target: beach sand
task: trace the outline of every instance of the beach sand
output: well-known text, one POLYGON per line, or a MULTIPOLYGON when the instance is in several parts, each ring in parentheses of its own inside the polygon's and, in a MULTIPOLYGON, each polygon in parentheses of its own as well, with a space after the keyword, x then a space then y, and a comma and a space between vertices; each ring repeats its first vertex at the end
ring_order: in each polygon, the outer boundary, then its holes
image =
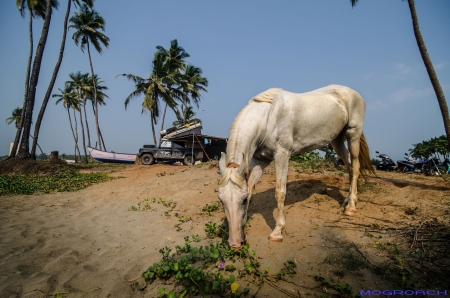
MULTIPOLYGON (((131 288, 133 280, 142 282, 141 274, 149 265, 160 260, 159 249, 168 246, 183 245, 185 236, 197 234, 203 238, 199 245, 207 245, 204 229, 206 221, 221 222, 224 216, 222 210, 207 216, 200 211, 204 205, 217 202, 218 168, 205 165, 193 167, 162 165, 146 166, 132 165, 110 174, 118 179, 90 186, 82 191, 47 194, 8 196, 0 197, 0 297, 45 297, 49 294, 61 293, 61 297, 157 297, 158 282, 150 285, 143 292, 131 288), (170 209, 152 199, 174 200, 178 204, 168 217, 163 213, 170 209), (149 198, 151 210, 131 212, 131 207, 149 198), (183 223, 178 233, 173 225, 180 223, 174 213, 179 216, 192 217, 193 223, 183 223)), ((448 224, 450 187, 435 177, 421 177, 414 180, 411 175, 380 173, 380 178, 370 178, 376 190, 368 189, 360 193, 357 216, 353 218, 343 217, 340 205, 348 190, 347 175, 335 173, 298 173, 291 166, 286 200, 287 224, 283 243, 269 242, 267 237, 275 225, 276 203, 274 196, 274 170, 269 167, 257 187, 249 209, 251 220, 247 232, 247 240, 260 258, 262 269, 269 265, 275 273, 287 259, 294 259, 300 267, 292 283, 284 283, 283 287, 294 294, 319 296, 324 290, 312 276, 316 274, 329 277, 332 265, 324 263, 326 257, 337 253, 342 241, 359 243, 361 253, 372 262, 384 262, 385 256, 376 250, 374 241, 360 225, 375 223, 385 226, 418 225, 425 218, 434 218, 448 224), (405 208, 419 208, 420 214, 407 215, 405 208)), ((374 275, 370 270, 361 269, 358 279, 348 273, 340 281, 350 283, 353 288, 390 286, 390 282, 374 275)), ((289 297, 270 286, 263 286, 257 297, 289 297)), ((393 239, 386 235, 381 241, 393 239)))

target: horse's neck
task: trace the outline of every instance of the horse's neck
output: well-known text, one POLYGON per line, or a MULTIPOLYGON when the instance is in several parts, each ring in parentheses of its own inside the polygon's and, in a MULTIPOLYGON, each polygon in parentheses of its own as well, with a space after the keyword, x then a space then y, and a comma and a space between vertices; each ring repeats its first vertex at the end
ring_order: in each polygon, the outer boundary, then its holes
POLYGON ((240 164, 244 163, 244 164, 248 165, 250 160, 255 152, 257 147, 257 143, 260 137, 263 128, 265 123, 265 118, 264 120, 264 124, 259 121, 255 121, 258 119, 251 119, 252 115, 246 114, 248 115, 243 115, 240 119, 236 119, 239 123, 233 123, 232 129, 228 143, 227 150, 227 157, 228 164, 233 163, 240 164))

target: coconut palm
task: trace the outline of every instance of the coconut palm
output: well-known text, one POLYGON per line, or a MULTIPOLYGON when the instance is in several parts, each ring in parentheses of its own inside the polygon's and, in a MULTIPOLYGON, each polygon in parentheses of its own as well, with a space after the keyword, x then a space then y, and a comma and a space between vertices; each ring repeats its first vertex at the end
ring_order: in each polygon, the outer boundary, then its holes
MULTIPOLYGON (((66 35, 67 31, 68 21, 72 4, 76 7, 80 6, 81 1, 79 0, 68 0, 67 4, 67 8, 64 20, 64 25, 62 40, 60 48, 59 56, 54 69, 53 74, 48 87, 45 95, 36 121, 34 133, 34 138, 31 151, 31 155, 34 159, 35 157, 36 146, 40 129, 41 124, 48 102, 56 80, 63 57, 64 52, 65 48, 66 35)), ((81 0, 90 7, 92 7, 94 0, 81 0)))
POLYGON ((197 114, 193 111, 193 106, 188 106, 186 109, 185 106, 181 106, 181 111, 177 110, 175 111, 177 119, 177 120, 172 123, 173 126, 178 127, 188 124, 196 123, 200 123, 201 125, 202 121, 199 119, 193 117, 197 114))
MULTIPOLYGON (((14 142, 11 157, 15 156, 25 120, 25 114, 28 106, 32 109, 34 105, 35 90, 37 83, 37 77, 39 73, 40 65, 45 44, 48 32, 48 27, 50 23, 50 19, 52 8, 57 8, 59 4, 57 0, 16 0, 16 4, 22 17, 24 17, 27 10, 29 11, 29 31, 30 47, 26 74, 22 112, 20 119, 18 128, 14 142), (33 67, 33 89, 31 93, 32 97, 28 97, 30 89, 30 73, 33 51, 33 19, 39 17, 45 19, 40 41, 39 41, 35 59, 35 64, 33 67), (47 3, 50 4, 47 10, 47 3), (31 100, 29 103, 28 98, 31 100), (48 18, 46 16, 48 12, 48 18)), ((29 138, 22 138, 23 145, 24 147, 21 152, 22 156, 24 157, 28 155, 29 145, 29 138)), ((31 127, 32 110, 26 114, 27 118, 27 122, 28 137, 31 127)))
MULTIPOLYGON (((82 52, 87 47, 88 54, 91 70, 92 80, 95 78, 90 51, 90 44, 92 43, 97 52, 102 53, 102 45, 107 48, 109 45, 109 37, 98 30, 105 31, 105 20, 94 10, 84 3, 78 12, 72 17, 70 19, 71 25, 68 27, 76 30, 72 37, 76 45, 80 45, 82 52)), ((102 150, 99 128, 97 94, 94 81, 93 81, 94 93, 94 102, 95 112, 96 128, 100 150, 102 150)))
POLYGON ((12 111, 12 115, 6 119, 7 124, 9 125, 14 122, 16 128, 18 129, 19 127, 20 120, 22 112, 22 108, 17 107, 17 108, 12 111))
POLYGON ((126 109, 131 100, 144 94, 144 100, 142 104, 142 112, 149 111, 150 113, 154 143, 156 146, 156 136, 154 126, 157 122, 156 120, 159 116, 160 108, 160 101, 164 101, 171 109, 175 108, 176 104, 174 99, 176 90, 173 86, 177 83, 176 81, 177 75, 175 72, 171 72, 170 64, 166 63, 166 57, 159 51, 154 54, 152 71, 148 79, 144 79, 138 76, 130 74, 121 74, 135 83, 135 89, 126 99, 124 103, 126 109))
MULTIPOLYGON (((94 79, 93 81, 91 77, 89 77, 88 81, 91 88, 87 91, 86 95, 86 99, 90 100, 92 104, 92 109, 95 116, 94 99, 94 94, 93 89, 92 82, 95 81, 95 88, 97 96, 97 103, 100 105, 104 105, 106 104, 104 100, 106 98, 110 98, 102 91, 110 89, 107 87, 100 84, 104 82, 104 81, 99 78, 95 74, 94 79)), ((89 128, 87 120, 86 111, 84 107, 85 113, 85 117, 87 129, 89 147, 90 145, 90 137, 89 128)), ((105 146, 103 137, 101 131, 100 127, 98 127, 100 135, 104 150, 106 151, 106 146, 105 146)))
MULTIPOLYGON (((175 75, 179 75, 181 71, 185 70, 186 62, 185 58, 191 57, 184 49, 184 48, 178 45, 177 39, 171 40, 171 45, 169 49, 165 49, 165 48, 161 46, 157 46, 158 53, 162 56, 166 65, 167 72, 175 75)), ((167 104, 166 102, 164 109, 161 126, 161 130, 165 129, 164 128, 164 122, 167 108, 167 104)), ((182 93, 176 94, 176 92, 172 92, 176 96, 180 97, 182 93)), ((171 90, 176 91, 176 88, 171 90)), ((179 80, 175 79, 177 82, 179 80)))
MULTIPOLYGON (((413 26, 414 33, 419 50, 424 63, 432 85, 436 95, 443 119, 447 140, 447 145, 450 151, 450 118, 448 106, 442 89, 438 79, 431 60, 428 54, 426 46, 420 31, 418 19, 415 7, 415 0, 408 0, 408 3, 411 15, 413 26)), ((352 7, 354 7, 359 0, 350 0, 352 7)))
POLYGON ((55 104, 59 104, 61 101, 63 104, 63 106, 66 110, 68 115, 70 126, 74 140, 75 144, 75 160, 77 155, 76 156, 77 149, 80 156, 80 151, 78 145, 78 136, 76 135, 74 130, 70 113, 70 109, 73 108, 75 122, 76 124, 76 119, 75 110, 79 110, 79 106, 78 97, 77 93, 69 86, 67 84, 64 89, 65 90, 57 89, 61 92, 58 94, 53 94, 52 97, 54 98, 58 98, 55 104))
MULTIPOLYGON (((71 80, 64 83, 68 86, 67 87, 74 91, 77 96, 78 103, 78 107, 85 106, 86 100, 86 95, 91 88, 88 81, 89 77, 88 73, 83 74, 79 71, 76 73, 70 73, 69 76, 71 80)), ((85 157, 85 162, 88 163, 87 156, 85 137, 83 119, 81 108, 78 108, 82 133, 83 148, 85 157)))
POLYGON ((204 77, 202 77, 202 70, 198 67, 187 65, 179 80, 179 90, 181 90, 181 101, 184 106, 184 123, 186 124, 187 120, 187 116, 188 106, 192 101, 198 108, 201 97, 201 91, 207 92, 208 80, 204 77))

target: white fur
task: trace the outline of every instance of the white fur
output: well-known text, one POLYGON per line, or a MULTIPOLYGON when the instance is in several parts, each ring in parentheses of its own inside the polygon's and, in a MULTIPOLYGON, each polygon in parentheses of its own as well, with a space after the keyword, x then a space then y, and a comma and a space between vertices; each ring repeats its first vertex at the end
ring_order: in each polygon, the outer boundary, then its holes
POLYGON ((221 155, 220 170, 223 177, 220 184, 219 197, 222 200, 230 228, 230 246, 239 247, 242 240, 237 231, 243 229, 242 216, 246 217, 248 204, 241 204, 246 198, 250 200, 253 188, 261 176, 263 170, 271 161, 275 159, 276 177, 276 196, 279 212, 276 227, 269 238, 279 242, 282 238, 281 232, 285 225, 284 204, 288 164, 291 155, 313 150, 330 143, 345 162, 350 172, 351 187, 347 201, 346 212, 351 213, 356 211, 356 184, 359 173, 359 144, 364 120, 365 106, 364 99, 355 91, 345 86, 331 85, 310 92, 299 94, 289 92, 276 88, 270 89, 254 97, 239 113, 231 126, 226 155, 221 155), (242 178, 244 173, 250 173, 248 186, 242 178), (239 169, 225 167, 231 163, 235 163, 241 165, 239 169), (350 159, 344 143, 347 139, 350 153, 350 159))

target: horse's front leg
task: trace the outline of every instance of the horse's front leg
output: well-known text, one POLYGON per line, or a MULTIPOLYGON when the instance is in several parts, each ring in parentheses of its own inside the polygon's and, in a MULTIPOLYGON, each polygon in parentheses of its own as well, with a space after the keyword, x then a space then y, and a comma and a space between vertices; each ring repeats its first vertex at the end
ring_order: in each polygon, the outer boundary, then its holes
POLYGON ((250 162, 250 174, 248 180, 248 196, 249 202, 251 198, 256 185, 260 179, 262 175, 264 168, 268 166, 269 165, 271 161, 267 161, 265 160, 263 161, 252 158, 250 162))
POLYGON ((286 152, 278 152, 275 156, 276 181, 275 196, 277 201, 278 209, 278 215, 276 221, 276 226, 268 238, 273 241, 280 242, 283 240, 282 231, 286 224, 285 219, 284 200, 285 202, 286 189, 287 175, 290 155, 286 152))

